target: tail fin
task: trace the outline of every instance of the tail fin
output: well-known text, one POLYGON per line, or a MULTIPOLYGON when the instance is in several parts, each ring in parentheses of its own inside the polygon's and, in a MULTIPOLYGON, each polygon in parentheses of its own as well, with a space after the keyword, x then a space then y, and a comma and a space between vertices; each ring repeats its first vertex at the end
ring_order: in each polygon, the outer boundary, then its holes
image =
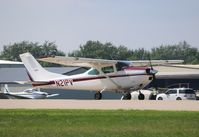
POLYGON ((6 83, 4 86, 4 93, 9 93, 10 92, 8 88, 8 85, 6 83))
POLYGON ((44 69, 36 60, 31 54, 27 52, 28 53, 20 54, 20 57, 26 68, 31 81, 47 81, 63 77, 63 75, 55 73, 50 72, 44 69))

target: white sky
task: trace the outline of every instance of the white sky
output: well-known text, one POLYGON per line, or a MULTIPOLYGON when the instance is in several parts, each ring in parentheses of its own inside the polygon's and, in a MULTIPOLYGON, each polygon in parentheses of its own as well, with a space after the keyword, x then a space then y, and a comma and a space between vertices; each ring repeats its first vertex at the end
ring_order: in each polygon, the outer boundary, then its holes
POLYGON ((194 47, 199 47, 199 0, 0 0, 0 50, 2 50, 3 45, 12 44, 15 42, 20 42, 24 40, 34 42, 42 43, 47 40, 51 42, 55 41, 59 49, 66 53, 78 49, 80 44, 84 44, 89 40, 98 40, 102 42, 111 42, 117 46, 124 45, 131 49, 143 48, 150 49, 156 47, 162 44, 175 44, 181 41, 185 40, 194 47))

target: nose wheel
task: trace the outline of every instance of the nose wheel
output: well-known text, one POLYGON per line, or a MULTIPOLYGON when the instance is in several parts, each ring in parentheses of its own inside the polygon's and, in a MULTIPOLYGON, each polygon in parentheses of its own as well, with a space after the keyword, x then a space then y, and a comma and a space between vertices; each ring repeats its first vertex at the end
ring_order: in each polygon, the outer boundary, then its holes
POLYGON ((98 92, 96 93, 95 93, 94 97, 97 101, 98 100, 102 99, 102 93, 98 92))

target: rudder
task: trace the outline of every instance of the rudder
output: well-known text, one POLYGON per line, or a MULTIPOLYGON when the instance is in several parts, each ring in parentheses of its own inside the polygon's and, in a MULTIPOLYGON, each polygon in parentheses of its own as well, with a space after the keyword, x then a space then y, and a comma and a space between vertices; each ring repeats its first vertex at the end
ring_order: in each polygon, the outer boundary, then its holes
POLYGON ((27 53, 21 54, 20 53, 20 57, 22 61, 23 62, 31 81, 45 81, 58 78, 63 77, 63 75, 55 73, 50 72, 44 69, 36 60, 28 51, 27 53))

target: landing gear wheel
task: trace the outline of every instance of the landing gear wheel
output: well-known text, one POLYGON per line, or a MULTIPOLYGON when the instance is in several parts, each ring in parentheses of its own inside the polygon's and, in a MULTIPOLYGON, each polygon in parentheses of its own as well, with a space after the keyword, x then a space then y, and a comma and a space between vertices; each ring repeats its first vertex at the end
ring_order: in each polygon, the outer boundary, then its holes
POLYGON ((163 100, 163 98, 162 97, 158 97, 158 100, 163 100))
POLYGON ((140 100, 144 100, 145 98, 144 94, 140 93, 139 92, 138 99, 140 100))
POLYGON ((98 93, 95 93, 94 97, 96 100, 100 100, 102 98, 102 94, 100 92, 96 92, 98 93))
POLYGON ((182 100, 179 96, 176 100, 182 100))
POLYGON ((122 100, 130 100, 131 98, 131 94, 129 93, 125 93, 122 98, 122 100))

